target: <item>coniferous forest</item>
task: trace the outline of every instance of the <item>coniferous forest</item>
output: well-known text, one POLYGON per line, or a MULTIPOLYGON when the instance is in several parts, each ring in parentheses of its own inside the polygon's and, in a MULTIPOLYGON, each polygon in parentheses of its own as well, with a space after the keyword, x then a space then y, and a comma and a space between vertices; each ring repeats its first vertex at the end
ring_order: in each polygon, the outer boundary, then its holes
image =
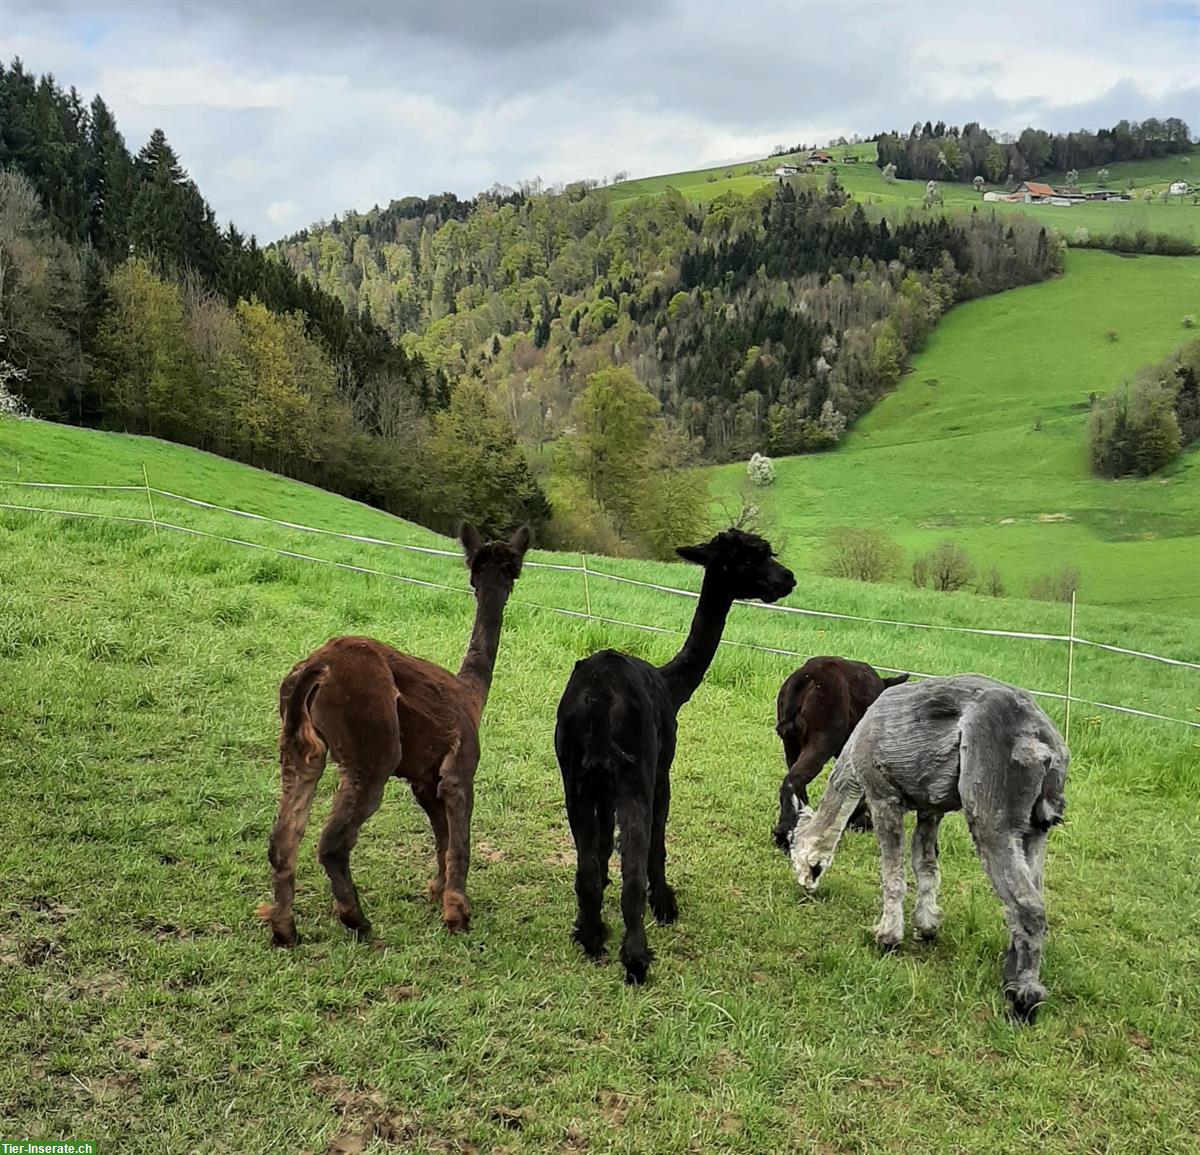
POLYGON ((0 69, 0 333, 9 389, 37 416, 177 440, 325 486, 443 530, 465 515, 496 531, 529 520, 545 543, 660 554, 707 519, 707 500, 694 464, 826 449, 898 379, 906 358, 955 302, 1050 276, 1061 267, 1061 241, 1024 217, 914 210, 892 215, 851 202, 833 178, 795 179, 694 206, 673 192, 617 206, 595 183, 492 189, 466 201, 448 193, 343 215, 265 247, 218 219, 160 130, 133 153, 101 96, 90 102, 16 62, 0 69))

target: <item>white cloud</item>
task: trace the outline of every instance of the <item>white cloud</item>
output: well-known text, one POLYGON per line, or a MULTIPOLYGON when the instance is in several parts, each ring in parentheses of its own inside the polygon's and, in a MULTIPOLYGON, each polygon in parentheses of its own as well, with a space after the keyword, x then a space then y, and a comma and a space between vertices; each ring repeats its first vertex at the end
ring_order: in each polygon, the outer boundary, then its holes
POLYGON ((777 144, 898 128, 929 119, 1018 131, 1028 123, 1060 130, 1156 115, 1200 121, 1200 6, 1166 8, 1084 0, 1056 7, 1017 0, 958 6, 929 0, 794 4, 780 0, 602 4, 550 9, 540 0, 491 0, 486 12, 470 0, 441 0, 438 7, 401 0, 247 4, 239 0, 182 0, 170 6, 123 0, 3 0, 0 53, 109 101, 132 150, 160 126, 221 217, 268 238, 345 210, 450 189, 461 195, 539 175, 550 183, 625 170, 641 175, 690 169, 734 156, 761 155, 777 144))

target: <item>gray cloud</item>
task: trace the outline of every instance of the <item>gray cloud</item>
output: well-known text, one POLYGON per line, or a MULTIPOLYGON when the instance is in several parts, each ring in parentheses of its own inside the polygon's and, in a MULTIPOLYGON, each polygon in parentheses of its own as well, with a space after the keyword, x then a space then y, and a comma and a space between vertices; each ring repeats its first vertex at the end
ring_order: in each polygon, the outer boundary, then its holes
POLYGON ((1200 123, 1195 61, 1200 50, 1200 4, 1116 5, 1087 0, 1058 8, 1017 0, 985 6, 910 2, 789 3, 784 0, 591 0, 442 0, 438 2, 181 0, 155 5, 131 0, 6 0, 0 51, 109 101, 132 147, 161 125, 219 214, 267 238, 345 209, 448 188, 461 194, 539 174, 550 181, 629 170, 642 175, 765 152, 772 144, 903 127, 924 119, 973 120, 1010 132, 1030 124, 1061 130, 1171 114, 1200 123))

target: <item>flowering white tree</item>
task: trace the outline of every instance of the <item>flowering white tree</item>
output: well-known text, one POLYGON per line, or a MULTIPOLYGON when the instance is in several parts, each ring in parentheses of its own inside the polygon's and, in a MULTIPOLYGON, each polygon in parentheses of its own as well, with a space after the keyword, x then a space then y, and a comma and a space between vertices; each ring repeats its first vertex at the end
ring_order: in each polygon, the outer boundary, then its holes
POLYGON ((974 188, 977 193, 981 193, 983 191, 985 183, 984 177, 980 175, 976 175, 974 178, 972 183, 974 188))
POLYGON ((890 162, 882 169, 882 177, 886 183, 896 183, 897 178, 896 176, 897 168, 895 164, 890 162))
POLYGON ((770 486, 775 481, 775 469, 772 461, 769 457, 755 452, 747 464, 747 476, 751 483, 760 487, 770 486))
POLYGON ((944 197, 936 180, 930 180, 927 184, 925 193, 923 199, 923 205, 928 208, 936 204, 944 203, 944 197))
POLYGON ((1086 227, 1081 225, 1076 228, 1074 232, 1074 239, 1077 245, 1087 245, 1090 237, 1089 231, 1086 227))
POLYGON ((4 334, 0 334, 0 417, 24 418, 29 416, 29 411, 20 398, 11 391, 10 387, 26 379, 27 372, 13 365, 2 356, 4 342, 8 339, 4 334))

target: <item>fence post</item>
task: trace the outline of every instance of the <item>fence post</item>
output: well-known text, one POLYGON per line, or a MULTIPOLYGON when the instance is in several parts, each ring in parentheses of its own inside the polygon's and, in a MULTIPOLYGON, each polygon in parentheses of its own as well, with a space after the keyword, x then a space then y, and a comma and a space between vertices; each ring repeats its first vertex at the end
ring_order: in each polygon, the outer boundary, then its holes
POLYGON ((585 611, 588 618, 590 619, 592 615, 591 611, 590 594, 586 554, 581 551, 581 555, 585 604, 585 611))
POLYGON ((1068 747, 1070 743, 1071 710, 1073 691, 1073 662, 1076 625, 1076 593, 1073 589, 1071 596, 1071 603, 1070 626, 1068 644, 1068 662, 1066 700, 1065 731, 1064 737, 1068 747))
POLYGON ((158 530, 151 489, 149 485, 147 469, 143 460, 142 466, 145 488, 149 506, 150 516, 156 539, 158 536, 158 530))

